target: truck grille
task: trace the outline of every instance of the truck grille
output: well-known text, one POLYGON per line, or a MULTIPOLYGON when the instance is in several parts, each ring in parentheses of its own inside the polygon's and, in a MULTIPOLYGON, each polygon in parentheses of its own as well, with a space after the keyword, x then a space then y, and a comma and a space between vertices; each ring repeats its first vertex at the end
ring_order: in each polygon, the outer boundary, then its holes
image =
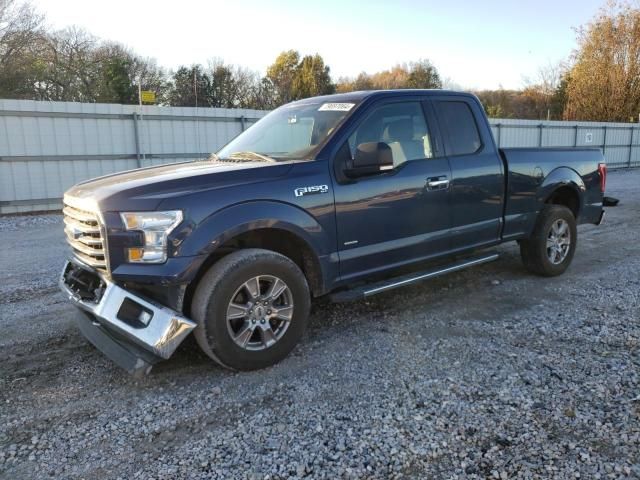
POLYGON ((98 216, 94 213, 78 209, 65 203, 63 209, 65 229, 64 229, 67 240, 72 249, 74 256, 83 263, 97 269, 106 270, 107 268, 106 251, 98 216))

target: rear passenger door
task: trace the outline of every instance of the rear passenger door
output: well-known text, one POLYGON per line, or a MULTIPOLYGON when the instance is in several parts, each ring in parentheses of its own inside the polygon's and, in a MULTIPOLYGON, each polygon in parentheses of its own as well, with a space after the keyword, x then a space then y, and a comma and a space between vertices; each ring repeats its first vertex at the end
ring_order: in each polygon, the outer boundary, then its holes
POLYGON ((503 163, 495 146, 481 106, 473 97, 465 96, 444 95, 431 98, 431 102, 437 117, 451 171, 451 178, 449 198, 452 220, 451 245, 453 251, 459 251, 491 245, 499 241, 501 232, 504 196, 504 180, 503 163))

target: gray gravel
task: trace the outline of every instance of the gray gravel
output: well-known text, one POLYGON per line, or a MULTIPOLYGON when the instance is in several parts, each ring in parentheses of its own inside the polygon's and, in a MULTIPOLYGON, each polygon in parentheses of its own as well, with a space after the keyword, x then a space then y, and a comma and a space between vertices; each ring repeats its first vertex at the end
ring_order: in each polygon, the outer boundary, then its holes
POLYGON ((609 209, 605 225, 580 227, 580 243, 571 269, 562 277, 547 279, 531 276, 522 268, 515 245, 502 246, 499 262, 348 305, 315 304, 309 332, 295 353, 275 367, 252 373, 231 373, 214 366, 189 340, 170 361, 157 366, 149 377, 135 382, 88 345, 67 318, 70 308, 55 286, 64 255, 60 216, 0 218, 0 330, 0 478, 120 478, 125 479, 226 478, 640 478, 640 171, 609 174, 609 194, 621 198, 621 206, 609 209))

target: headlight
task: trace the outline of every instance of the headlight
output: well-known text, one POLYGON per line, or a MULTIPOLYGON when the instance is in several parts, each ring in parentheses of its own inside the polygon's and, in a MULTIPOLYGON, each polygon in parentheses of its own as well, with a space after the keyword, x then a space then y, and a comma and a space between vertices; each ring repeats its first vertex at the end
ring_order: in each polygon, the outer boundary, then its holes
POLYGON ((140 247, 128 248, 126 251, 127 261, 131 263, 164 263, 167 259, 167 238, 169 234, 174 228, 180 224, 183 219, 183 215, 181 211, 163 211, 161 212, 126 212, 120 214, 127 230, 140 231, 144 233, 144 246, 140 247))

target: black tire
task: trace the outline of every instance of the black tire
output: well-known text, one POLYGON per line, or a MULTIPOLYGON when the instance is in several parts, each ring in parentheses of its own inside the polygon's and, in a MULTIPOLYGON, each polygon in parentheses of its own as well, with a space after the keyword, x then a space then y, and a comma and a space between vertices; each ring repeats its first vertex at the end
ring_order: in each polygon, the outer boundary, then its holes
MULTIPOLYGON (((530 238, 520 242, 521 257, 526 268, 533 273, 546 277, 561 275, 570 265, 574 255, 577 243, 577 235, 576 220, 571 210, 563 205, 545 205, 539 214, 534 230, 530 238), (552 233, 553 226, 564 221, 568 225, 569 243, 566 253, 562 260, 555 263, 551 260, 552 250, 547 248, 547 241, 552 233)), ((558 253, 558 260, 563 253, 558 253)))
MULTIPOLYGON (((201 349, 210 357, 225 367, 238 370, 254 370, 271 366, 286 357, 297 344, 305 331, 308 319, 310 304, 309 288, 305 276, 297 265, 287 257, 272 251, 260 249, 244 249, 229 254, 214 264, 201 279, 194 294, 191 311, 193 318, 198 325, 194 331, 194 336, 201 349), (245 283, 259 276, 281 279, 288 288, 287 296, 292 302, 290 312, 291 317, 287 327, 275 343, 269 346, 264 341, 263 350, 247 350, 234 341, 227 316, 231 301, 237 299, 237 293, 245 283)), ((252 316, 237 320, 243 324, 256 323, 255 317, 252 316)), ((262 331, 256 330, 256 335, 260 335, 262 331)))

